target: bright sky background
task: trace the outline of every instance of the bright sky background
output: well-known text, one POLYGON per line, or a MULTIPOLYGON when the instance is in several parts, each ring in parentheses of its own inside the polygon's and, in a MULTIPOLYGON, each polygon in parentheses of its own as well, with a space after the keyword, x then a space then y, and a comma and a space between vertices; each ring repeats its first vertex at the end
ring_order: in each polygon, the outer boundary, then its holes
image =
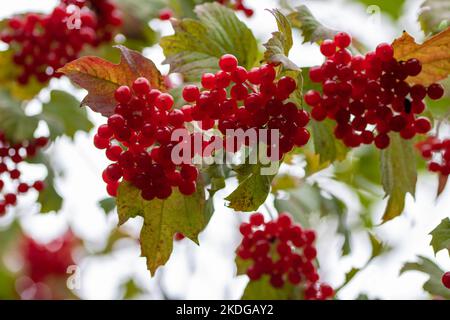
MULTIPOLYGON (((176 244, 172 257, 168 264, 157 272, 156 277, 150 279, 144 259, 139 257, 139 248, 137 243, 127 241, 120 243, 111 256, 86 258, 81 266, 83 283, 79 292, 83 299, 117 299, 117 286, 132 275, 148 293, 143 298, 162 298, 156 283, 161 283, 171 298, 204 299, 238 299, 247 281, 245 277, 235 278, 234 256, 233 251, 239 241, 237 225, 242 216, 226 209, 222 200, 232 189, 233 185, 217 193, 216 212, 207 229, 200 236, 200 248, 186 240, 176 244)), ((396 248, 393 252, 375 261, 352 281, 340 294, 340 299, 353 299, 362 291, 370 296, 386 299, 419 299, 428 297, 420 287, 427 278, 422 274, 411 272, 399 277, 399 271, 404 262, 414 260, 416 255, 422 254, 434 259, 428 234, 443 218, 449 215, 450 200, 449 187, 436 203, 433 196, 437 182, 434 176, 428 175, 419 179, 416 201, 408 200, 406 212, 403 216, 375 229, 376 235, 396 248)), ((104 153, 93 148, 91 136, 79 133, 74 144, 65 138, 61 139, 48 151, 54 154, 56 164, 65 170, 66 176, 58 181, 58 188, 65 199, 63 210, 57 215, 36 216, 36 207, 30 207, 31 200, 21 204, 16 213, 23 217, 23 224, 26 230, 40 239, 49 239, 60 233, 70 221, 76 233, 84 238, 92 249, 101 247, 107 235, 117 222, 115 215, 107 217, 97 206, 97 201, 107 196, 100 174, 107 163, 104 153)), ((373 49, 378 42, 393 40, 403 28, 416 37, 423 37, 415 18, 421 0, 408 1, 405 14, 396 27, 389 18, 368 15, 363 5, 342 0, 332 1, 291 1, 291 3, 305 3, 320 20, 330 27, 352 33, 373 49)), ((345 272, 354 267, 362 266, 371 254, 365 233, 357 234, 352 238, 353 254, 340 260, 338 254, 342 239, 333 238, 335 224, 325 221, 320 224, 318 246, 321 278, 337 287, 343 282, 345 272)), ((247 0, 249 6, 257 9, 253 19, 245 19, 261 43, 265 42, 276 28, 274 20, 264 8, 277 7, 277 1, 267 0, 247 0)), ((0 18, 28 10, 50 11, 57 1, 50 0, 17 0, 0 2, 0 18)), ((299 45, 298 37, 290 58, 300 66, 311 66, 322 62, 317 45, 299 45)), ((53 88, 64 88, 82 98, 85 92, 73 88, 66 80, 52 82, 53 88)), ((145 55, 160 65, 163 58, 160 47, 145 50, 145 55)), ((349 220, 354 219, 358 206, 352 195, 342 188, 341 194, 350 200, 351 209, 349 220)), ((444 270, 450 270, 450 260, 446 252, 442 251, 435 258, 444 270)), ((152 24, 166 35, 172 32, 170 24, 156 22, 152 24)), ((137 235, 142 222, 137 219, 125 226, 137 235)), ((105 121, 99 116, 91 113, 92 118, 98 125, 105 121)), ((382 213, 384 203, 380 203, 376 210, 379 218, 382 213)), ((45 100, 49 94, 44 92, 40 98, 45 100)), ((159 68, 166 73, 167 66, 159 68)))

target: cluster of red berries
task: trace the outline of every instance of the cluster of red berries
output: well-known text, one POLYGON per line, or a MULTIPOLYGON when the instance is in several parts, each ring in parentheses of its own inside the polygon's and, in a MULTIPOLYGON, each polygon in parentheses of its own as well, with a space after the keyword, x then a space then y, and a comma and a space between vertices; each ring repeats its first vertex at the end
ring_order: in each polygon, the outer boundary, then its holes
POLYGON ((314 243, 316 236, 313 230, 302 229, 300 225, 294 223, 289 213, 281 213, 276 220, 265 222, 262 213, 255 213, 250 218, 249 223, 242 223, 240 229, 243 239, 237 251, 237 255, 244 260, 252 260, 252 265, 247 269, 247 274, 251 281, 255 281, 267 274, 270 278, 270 284, 276 288, 282 288, 287 281, 293 285, 303 287, 305 300, 322 300, 330 298, 334 295, 334 291, 329 285, 319 283, 319 277, 314 263, 317 253, 314 243))
POLYGON ((0 217, 4 215, 7 211, 8 207, 12 207, 17 205, 17 199, 18 195, 25 194, 32 189, 34 189, 39 192, 44 189, 44 185, 43 181, 37 181, 30 183, 24 182, 22 174, 18 166, 24 161, 35 156, 39 148, 41 148, 47 145, 48 141, 47 137, 41 137, 31 141, 25 141, 21 143, 11 144, 3 133, 0 132, 0 217))
POLYGON ((310 68, 309 74, 311 81, 321 84, 323 94, 315 90, 308 91, 304 97, 306 103, 312 107, 311 116, 319 122, 328 118, 336 121, 335 136, 340 139, 349 147, 357 147, 363 144, 374 144, 380 149, 387 148, 390 142, 388 132, 398 132, 403 139, 411 139, 417 134, 426 134, 431 128, 431 122, 425 117, 418 117, 425 109, 424 99, 427 94, 432 99, 440 99, 444 93, 442 86, 438 84, 432 84, 427 88, 420 84, 410 86, 405 80, 408 76, 413 77, 418 75, 422 69, 420 61, 416 59, 410 59, 406 61, 397 61, 394 57, 394 51, 392 46, 386 43, 379 44, 375 51, 368 53, 364 56, 358 55, 353 56, 347 48, 351 43, 351 36, 341 31, 331 40, 324 40, 320 47, 321 53, 326 57, 326 61, 320 66, 310 68))
POLYGON ((172 108, 174 103, 173 97, 156 89, 152 89, 148 80, 144 78, 139 78, 134 81, 131 88, 127 86, 120 86, 115 93, 115 98, 118 103, 113 114, 108 119, 107 124, 101 125, 94 137, 94 144, 99 149, 105 149, 107 158, 113 162, 103 171, 103 179, 107 184, 107 192, 112 196, 116 196, 120 179, 128 181, 141 190, 141 195, 143 199, 147 200, 168 198, 172 193, 172 188, 176 186, 183 195, 190 195, 195 192, 198 169, 189 163, 177 165, 172 160, 172 150, 176 144, 171 140, 173 129, 183 129, 186 118, 183 112, 172 108))
POLYGON ((417 143, 416 146, 420 152, 423 158, 430 161, 428 164, 428 169, 432 172, 436 172, 446 176, 450 175, 450 139, 441 140, 434 136, 430 136, 425 140, 417 143))
POLYGON ((445 287, 449 289, 450 289, 450 271, 449 271, 445 273, 444 273, 442 277, 442 282, 445 287))
POLYGON ((25 262, 25 272, 35 283, 39 282, 43 282, 50 277, 67 276, 67 271, 68 267, 75 264, 72 255, 73 251, 79 240, 74 236, 72 232, 67 232, 67 233, 47 244, 42 244, 29 237, 25 237, 22 244, 22 252, 25 262))
POLYGON ((187 119, 197 121, 203 130, 211 129, 217 124, 218 128, 225 137, 226 149, 230 152, 236 152, 241 146, 232 143, 233 150, 227 148, 228 142, 227 131, 231 130, 266 129, 279 131, 279 148, 280 154, 276 155, 271 153, 274 142, 267 139, 268 152, 271 157, 280 159, 283 154, 292 150, 294 146, 304 146, 309 140, 310 134, 305 127, 309 121, 309 114, 304 110, 298 109, 296 104, 288 100, 297 87, 296 80, 286 76, 276 80, 276 71, 274 66, 270 64, 263 65, 247 71, 244 67, 238 66, 238 60, 233 55, 227 54, 220 58, 219 65, 221 70, 214 74, 210 73, 202 74, 201 84, 204 89, 200 90, 196 85, 189 85, 184 88, 182 93, 183 99, 193 105, 186 105, 181 108, 187 119))
POLYGON ((244 4, 244 0, 217 0, 217 2, 223 5, 228 6, 232 8, 236 11, 241 11, 248 17, 249 17, 253 16, 254 12, 254 10, 248 7, 244 4))
POLYGON ((56 71, 67 63, 79 57, 80 53, 86 45, 97 46, 101 43, 112 39, 113 29, 123 23, 116 6, 110 0, 92 1, 63 0, 50 14, 43 14, 29 13, 25 15, 11 18, 8 22, 8 28, 1 34, 0 39, 14 49, 13 62, 21 68, 21 72, 16 79, 20 84, 25 85, 29 82, 30 78, 35 77, 40 83, 47 83, 51 78, 61 76, 56 71), (74 3, 81 8, 79 15, 69 10, 74 3), (79 26, 75 19, 79 19, 79 26))

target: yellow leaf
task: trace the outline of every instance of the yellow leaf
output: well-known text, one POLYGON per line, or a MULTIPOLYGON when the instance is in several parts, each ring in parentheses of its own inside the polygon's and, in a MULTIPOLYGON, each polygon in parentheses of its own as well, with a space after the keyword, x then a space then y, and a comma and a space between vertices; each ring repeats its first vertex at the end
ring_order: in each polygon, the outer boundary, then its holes
POLYGON ((422 84, 426 86, 443 79, 447 78, 450 72, 450 27, 445 30, 428 39, 423 44, 417 44, 412 36, 405 31, 401 37, 393 41, 394 55, 397 60, 405 61, 412 58, 418 59, 422 64, 422 72, 417 76, 407 78, 407 82, 417 84, 422 84))

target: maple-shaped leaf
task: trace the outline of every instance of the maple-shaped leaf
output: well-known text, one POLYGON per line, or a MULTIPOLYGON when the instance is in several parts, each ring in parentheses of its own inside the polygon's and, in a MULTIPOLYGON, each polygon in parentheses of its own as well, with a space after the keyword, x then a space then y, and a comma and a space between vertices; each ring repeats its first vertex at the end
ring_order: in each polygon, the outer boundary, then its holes
POLYGON ((291 25, 288 19, 277 9, 267 10, 275 17, 278 27, 278 31, 272 33, 272 36, 264 46, 266 48, 266 52, 264 53, 264 57, 267 62, 276 63, 281 63, 286 68, 292 70, 299 70, 299 67, 288 58, 289 52, 293 45, 292 30, 291 25))
POLYGON ((171 254, 173 247, 173 237, 178 232, 182 234, 196 243, 198 243, 198 235, 206 226, 211 216, 211 207, 206 205, 205 194, 203 184, 199 179, 197 186, 197 192, 190 196, 184 196, 178 190, 174 190, 171 196, 164 200, 157 200, 147 201, 142 198, 139 189, 126 182, 122 182, 119 187, 117 201, 117 209, 119 217, 119 225, 124 224, 128 219, 140 216, 145 220, 140 235, 141 253, 143 257, 146 257, 148 270, 153 274, 159 266, 164 265, 168 260, 171 254))
POLYGON ((239 62, 239 64, 248 69, 254 66, 258 61, 259 55, 257 42, 251 30, 239 19, 234 11, 218 3, 205 3, 195 7, 195 12, 199 20, 190 19, 172 20, 172 24, 175 34, 161 38, 160 45, 163 49, 166 60, 162 63, 170 65, 170 72, 181 73, 187 82, 196 82, 200 80, 203 73, 210 72, 215 72, 219 70, 218 62, 220 57, 227 53, 235 55, 239 62))
POLYGON ((450 27, 426 40, 421 44, 417 44, 412 36, 405 32, 392 43, 394 50, 394 56, 397 60, 404 61, 413 58, 418 59, 422 64, 422 70, 420 74, 414 77, 409 77, 406 79, 409 83, 420 84, 427 86, 433 83, 447 78, 450 72, 450 27))
POLYGON ((123 46, 117 46, 121 54, 121 59, 119 64, 115 64, 106 60, 93 56, 82 57, 67 64, 57 71, 67 75, 70 80, 79 86, 87 90, 88 94, 82 102, 82 105, 87 105, 94 111, 106 116, 112 115, 116 104, 114 97, 114 92, 119 86, 126 85, 131 86, 135 79, 139 77, 146 77, 150 82, 152 87, 162 90, 164 87, 162 76, 152 61, 146 58, 138 52, 129 49, 123 46))
POLYGON ((411 141, 403 139, 396 133, 390 135, 391 142, 388 148, 381 151, 381 171, 383 188, 389 198, 387 206, 382 219, 385 222, 398 216, 404 211, 406 193, 410 193, 414 197, 416 188, 417 176, 417 172, 414 149, 411 141))
POLYGON ((400 271, 400 275, 404 273, 410 271, 416 271, 421 272, 428 275, 428 280, 424 283, 423 288, 426 292, 430 293, 433 297, 441 297, 445 299, 450 299, 450 292, 442 283, 441 278, 444 272, 439 266, 429 259, 423 256, 418 256, 418 262, 408 262, 404 264, 400 271))
POLYGON ((441 250, 447 250, 450 255, 450 219, 448 218, 447 218, 442 220, 440 224, 434 229, 429 233, 432 237, 430 244, 433 248, 435 254, 439 252, 441 250))

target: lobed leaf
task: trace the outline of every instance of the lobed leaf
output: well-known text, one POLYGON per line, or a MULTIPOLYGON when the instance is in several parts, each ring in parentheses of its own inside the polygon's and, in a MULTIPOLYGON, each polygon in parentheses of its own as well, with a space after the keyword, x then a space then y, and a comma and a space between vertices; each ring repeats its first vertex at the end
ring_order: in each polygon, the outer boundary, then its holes
POLYGON ((194 12, 198 15, 198 20, 189 19, 175 20, 172 23, 175 33, 174 35, 163 37, 159 43, 163 49, 166 59, 163 63, 170 65, 170 72, 182 73, 186 82, 197 82, 201 79, 201 74, 208 72, 214 72, 218 70, 218 61, 221 56, 226 53, 233 54, 238 58, 240 65, 249 68, 253 67, 257 61, 259 53, 256 40, 250 29, 241 21, 237 17, 235 12, 217 3, 206 3, 196 7, 194 12))
POLYGON ((142 199, 139 190, 127 182, 122 182, 119 187, 117 202, 117 207, 119 218, 119 225, 124 224, 128 219, 140 216, 145 220, 141 232, 140 239, 142 256, 147 258, 147 268, 153 275, 158 267, 165 264, 168 260, 171 254, 173 247, 173 238, 175 233, 179 232, 198 244, 198 235, 206 226, 209 221, 211 214, 206 205, 204 189, 203 184, 199 181, 196 193, 190 196, 184 196, 176 189, 168 199, 147 201, 142 199))
POLYGON ((447 250, 450 255, 450 219, 448 218, 444 218, 437 227, 430 232, 430 234, 432 237, 430 244, 432 246, 435 253, 436 254, 441 250, 447 250))
POLYGON ((400 271, 400 275, 408 271, 418 271, 427 274, 430 278, 423 284, 423 289, 432 295, 437 297, 441 297, 445 299, 450 299, 450 291, 446 288, 444 286, 441 281, 441 278, 444 273, 444 271, 432 261, 427 258, 422 256, 418 256, 419 260, 418 262, 409 262, 404 264, 400 271))
POLYGON ((394 57, 398 60, 405 61, 412 58, 418 59, 422 64, 422 70, 420 74, 414 77, 409 77, 406 79, 409 83, 420 84, 427 86, 433 83, 447 78, 450 72, 450 27, 426 40, 421 44, 417 44, 412 36, 405 31, 400 38, 395 39, 392 45, 394 49, 394 57))
POLYGON ((293 70, 299 70, 299 67, 288 58, 289 52, 293 45, 292 30, 291 25, 288 19, 277 9, 267 10, 275 17, 278 27, 278 31, 272 33, 272 36, 264 46, 266 48, 266 52, 264 54, 264 58, 267 62, 276 63, 276 64, 281 63, 286 69, 293 70))
POLYGON ((112 115, 116 104, 114 97, 114 93, 117 88, 122 85, 126 85, 131 86, 134 80, 139 77, 144 77, 149 80, 153 88, 164 89, 163 80, 160 73, 153 62, 142 55, 138 52, 131 50, 123 46, 117 46, 121 53, 121 60, 119 64, 115 64, 97 57, 91 56, 82 57, 67 64, 58 71, 69 77, 71 81, 88 91, 88 94, 82 102, 82 105, 87 105, 94 111, 106 116, 112 115))

